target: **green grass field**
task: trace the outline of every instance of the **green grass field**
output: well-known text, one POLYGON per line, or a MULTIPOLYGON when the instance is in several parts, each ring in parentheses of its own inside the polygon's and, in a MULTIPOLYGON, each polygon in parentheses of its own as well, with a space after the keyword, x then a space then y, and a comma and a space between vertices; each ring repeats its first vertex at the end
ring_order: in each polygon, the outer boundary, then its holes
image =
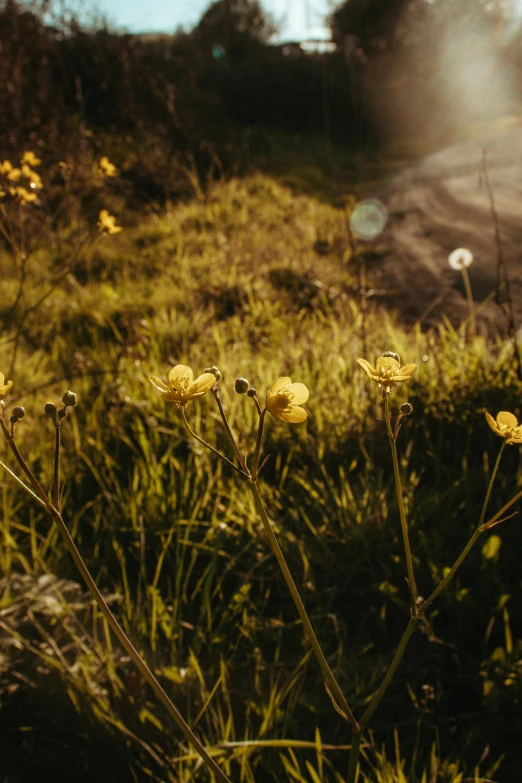
MULTIPOLYGON (((195 188, 195 198, 157 210, 126 212, 124 190, 91 188, 83 200, 72 192, 53 223, 40 217, 38 205, 25 205, 26 259, 24 271, 1 249, 0 370, 15 383, 6 403, 24 406, 27 414, 16 430, 19 446, 45 488, 52 482, 53 432, 42 406, 71 388, 80 400, 63 427, 64 518, 95 579, 130 636, 188 722, 233 781, 339 783, 346 777, 350 731, 333 707, 246 488, 229 469, 187 435, 177 406, 165 405, 148 381, 149 374, 165 377, 173 364, 189 364, 197 374, 213 364, 222 372, 221 393, 232 428, 253 453, 255 414, 251 401, 234 393, 234 378, 245 375, 262 396, 278 376, 287 375, 310 388, 307 423, 295 426, 267 420, 264 453, 270 455, 260 481, 260 491, 329 663, 355 712, 362 712, 383 677, 409 616, 408 592, 391 463, 378 390, 355 363, 358 356, 372 361, 388 349, 420 367, 410 383, 393 390, 392 409, 409 400, 414 412, 404 420, 398 446, 417 580, 421 594, 427 596, 462 549, 478 519, 500 442, 486 425, 485 410, 520 412, 521 385, 516 376, 512 346, 493 335, 468 340, 448 323, 427 331, 358 296, 357 272, 367 248, 351 251, 344 208, 317 197, 297 178, 253 174, 195 188), (106 205, 125 230, 92 242, 97 211, 106 205)), ((0 768, 2 783, 24 783, 44 774, 57 781, 157 782, 212 779, 110 634, 46 513, 4 472, 0 540, 0 768)), ((485 780, 513 783, 520 767, 522 669, 520 579, 521 522, 516 516, 494 531, 501 543, 483 536, 415 636, 364 740, 359 783, 458 783, 485 780)), ((186 413, 192 427, 213 445, 230 454, 223 426, 210 394, 190 403, 186 413)), ((518 446, 507 447, 489 506, 493 515, 522 484, 518 446)), ((0 459, 17 470, 5 445, 0 459)))

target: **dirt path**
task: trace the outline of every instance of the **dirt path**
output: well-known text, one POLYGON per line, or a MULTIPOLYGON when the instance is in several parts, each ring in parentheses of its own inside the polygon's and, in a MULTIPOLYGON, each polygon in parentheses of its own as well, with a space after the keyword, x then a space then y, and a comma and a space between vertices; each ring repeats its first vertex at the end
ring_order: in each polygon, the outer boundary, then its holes
MULTIPOLYGON (((453 323, 459 323, 468 314, 461 274, 452 270, 447 263, 448 254, 457 247, 467 247, 472 251, 475 261, 468 269, 475 302, 480 303, 495 291, 498 255, 495 240, 495 228, 486 186, 481 173, 483 149, 487 149, 487 168, 500 226, 503 251, 510 280, 517 327, 522 324, 522 127, 515 127, 481 139, 452 146, 428 156, 395 178, 376 195, 387 205, 389 213, 388 225, 377 242, 387 247, 385 257, 372 266, 381 286, 396 291, 387 298, 390 304, 398 309, 403 317, 417 319, 431 307, 427 320, 436 321, 445 313, 453 323)), ((478 318, 483 322, 493 323, 504 331, 507 320, 491 297, 480 309, 478 318)))

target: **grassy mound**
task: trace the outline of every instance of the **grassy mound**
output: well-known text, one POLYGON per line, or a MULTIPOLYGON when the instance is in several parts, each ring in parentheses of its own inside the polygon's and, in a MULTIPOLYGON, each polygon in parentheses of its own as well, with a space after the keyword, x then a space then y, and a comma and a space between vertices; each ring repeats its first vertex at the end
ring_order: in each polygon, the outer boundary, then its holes
MULTIPOLYGON (((380 683, 408 618, 408 596, 389 451, 377 387, 370 384, 354 360, 361 355, 371 361, 388 349, 420 367, 412 381, 392 394, 393 409, 408 399, 414 411, 405 421, 398 442, 419 590, 427 596, 463 548, 478 518, 499 444, 485 423, 484 411, 518 411, 521 388, 514 369, 512 346, 489 335, 469 339, 446 323, 433 331, 401 326, 399 317, 360 297, 357 269, 367 249, 353 249, 344 211, 295 192, 260 174, 216 183, 196 198, 151 215, 126 214, 117 191, 107 197, 125 231, 91 242, 81 209, 46 231, 35 205, 28 205, 29 249, 23 280, 6 247, 1 251, 1 370, 15 382, 9 400, 28 411, 17 431, 17 443, 46 487, 52 472, 52 433, 42 405, 72 387, 81 402, 64 426, 64 515, 87 564, 123 624, 188 721, 236 781, 341 781, 346 772, 349 731, 334 711, 248 494, 232 473, 187 434, 177 407, 164 405, 148 381, 149 374, 165 377, 173 364, 220 368, 222 397, 233 429, 253 453, 254 405, 234 392, 234 378, 245 375, 262 395, 278 376, 287 375, 309 387, 308 422, 295 428, 272 420, 266 430, 261 491, 327 658, 355 710, 360 712, 380 683)), ((118 647, 84 589, 54 526, 7 474, 2 483, 0 646, 0 746, 4 780, 24 782, 43 770, 64 780, 74 763, 77 781, 169 781, 209 779, 118 647)), ((412 642, 363 748, 362 780, 453 783, 475 775, 510 781, 522 762, 515 740, 520 733, 521 647, 518 558, 522 535, 516 518, 498 529, 499 542, 481 540, 412 642)), ((217 448, 228 450, 224 429, 209 394, 186 408, 191 426, 217 448)), ((493 514, 521 484, 518 447, 507 448, 490 506, 493 514)))

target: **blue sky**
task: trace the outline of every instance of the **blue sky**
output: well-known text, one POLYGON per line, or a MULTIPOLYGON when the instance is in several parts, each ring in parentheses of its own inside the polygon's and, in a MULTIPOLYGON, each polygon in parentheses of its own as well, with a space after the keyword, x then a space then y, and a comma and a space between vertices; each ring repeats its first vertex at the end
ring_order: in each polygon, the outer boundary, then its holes
MULTIPOLYGON (((124 27, 133 32, 163 31, 172 33, 179 25, 189 29, 198 21, 202 14, 210 4, 210 0, 132 0, 97 0, 96 7, 115 25, 124 27)), ((330 0, 261 0, 261 4, 275 19, 280 25, 281 33, 279 37, 284 40, 311 38, 329 38, 323 19, 329 14, 330 0)))

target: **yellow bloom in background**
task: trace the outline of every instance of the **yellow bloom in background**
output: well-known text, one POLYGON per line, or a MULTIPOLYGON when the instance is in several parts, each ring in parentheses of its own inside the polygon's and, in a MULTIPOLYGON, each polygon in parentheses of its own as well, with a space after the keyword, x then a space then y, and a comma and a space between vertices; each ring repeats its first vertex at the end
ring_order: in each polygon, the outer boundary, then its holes
POLYGON ((162 395, 166 402, 173 402, 181 407, 185 407, 191 399, 202 396, 212 389, 216 383, 216 377, 214 373, 205 372, 193 381, 193 372, 190 367, 183 365, 177 365, 168 373, 168 382, 167 386, 160 378, 150 375, 149 380, 162 395))
POLYGON ((11 380, 5 383, 5 379, 4 375, 0 372, 0 400, 3 400, 7 395, 13 386, 13 382, 11 380))
POLYGON ((511 445, 516 444, 522 444, 522 425, 519 425, 516 417, 510 412, 502 411, 497 414, 496 420, 486 411, 486 420, 493 431, 499 436, 506 439, 506 443, 511 445))
POLYGON ((111 177, 115 177, 117 174, 117 169, 115 165, 111 163, 107 156, 102 156, 99 163, 99 171, 106 176, 111 177))
POLYGON ((101 233, 115 234, 122 231, 122 227, 116 225, 116 220, 115 216, 111 215, 106 209, 100 210, 99 217, 98 226, 101 233))
POLYGON ((10 169, 6 171, 7 177, 10 181, 19 181, 22 175, 22 173, 21 169, 11 167, 10 169))
POLYGON ((276 418, 282 421, 292 423, 300 423, 306 420, 307 414, 305 410, 299 406, 307 401, 309 397, 309 392, 306 386, 301 383, 293 383, 289 377, 279 377, 266 392, 266 409, 276 418))
POLYGON ((32 188, 37 189, 42 189, 43 186, 41 178, 38 173, 33 171, 28 164, 23 164, 21 169, 22 175, 28 179, 32 188))
POLYGON ((41 160, 31 151, 26 151, 21 159, 21 163, 33 167, 37 166, 41 164, 41 160))
POLYGON ((390 392, 396 383, 401 383, 409 380, 413 375, 417 369, 417 365, 413 364, 408 364, 401 368, 400 359, 385 355, 377 359, 375 369, 366 359, 358 358, 357 362, 372 380, 378 383, 379 387, 384 388, 386 392, 390 392))
POLYGON ((21 186, 14 188, 10 188, 9 191, 12 197, 17 199, 21 205, 23 205, 28 202, 36 202, 37 198, 36 194, 27 190, 27 189, 21 186))
POLYGON ((0 175, 6 175, 13 170, 13 167, 9 160, 4 160, 0 165, 0 175))

